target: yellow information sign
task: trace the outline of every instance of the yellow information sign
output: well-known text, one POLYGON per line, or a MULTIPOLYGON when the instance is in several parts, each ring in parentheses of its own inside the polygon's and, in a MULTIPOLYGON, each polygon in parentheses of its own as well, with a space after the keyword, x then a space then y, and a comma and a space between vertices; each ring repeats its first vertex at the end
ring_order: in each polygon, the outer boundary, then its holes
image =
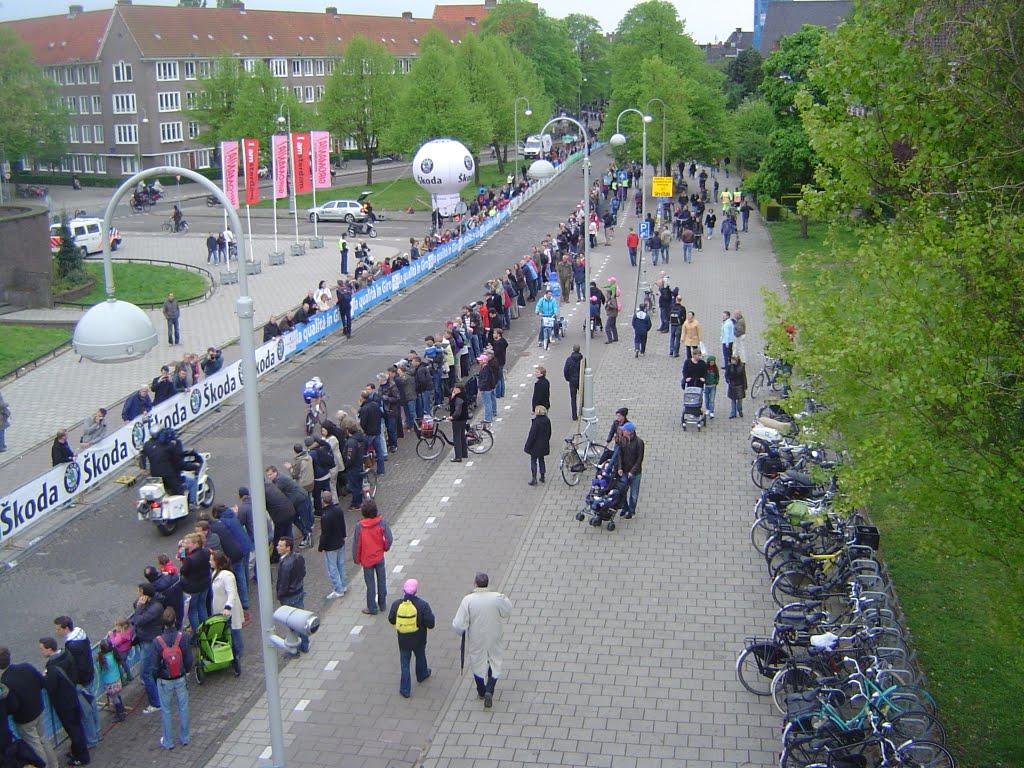
POLYGON ((658 177, 656 176, 652 178, 652 197, 659 198, 673 198, 673 180, 671 176, 667 177, 658 177))

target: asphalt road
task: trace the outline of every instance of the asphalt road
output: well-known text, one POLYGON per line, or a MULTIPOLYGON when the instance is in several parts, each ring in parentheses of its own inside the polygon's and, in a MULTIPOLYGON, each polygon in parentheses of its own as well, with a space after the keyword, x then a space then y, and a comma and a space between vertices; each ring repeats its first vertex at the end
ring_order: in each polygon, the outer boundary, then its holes
MULTIPOLYGON (((422 349, 424 335, 441 331, 443 322, 463 304, 482 297, 484 281, 498 274, 559 224, 580 199, 580 170, 574 167, 551 185, 489 241, 397 302, 392 302, 369 319, 357 322, 352 340, 336 339, 319 345, 260 384, 264 465, 283 462, 293 455, 292 445, 303 438, 302 382, 318 374, 327 384, 330 410, 354 405, 355 395, 377 374, 413 348, 422 349)), ((123 490, 96 504, 31 550, 12 568, 0 574, 0 604, 3 608, 3 628, 0 643, 10 646, 17 659, 38 662, 37 639, 52 632, 53 617, 69 613, 96 641, 103 636, 117 615, 127 615, 144 567, 162 553, 172 554, 179 536, 162 537, 151 524, 138 522, 134 514, 135 490, 123 490)), ((220 421, 194 437, 185 435, 188 446, 212 453, 211 472, 217 487, 217 501, 234 503, 238 486, 247 482, 244 423, 240 401, 224 408, 220 421)), ((262 688, 262 676, 256 672, 256 622, 246 630, 250 672, 224 686, 221 697, 196 696, 192 699, 194 743, 212 745, 233 719, 226 717, 262 688), (232 702, 226 709, 224 695, 232 702)), ((415 441, 407 437, 388 463, 377 498, 384 513, 394 518, 448 454, 433 462, 421 461, 414 452, 415 441)), ((321 562, 314 551, 308 551, 307 608, 317 610, 325 604, 321 596, 330 591, 321 562)), ((530 307, 508 334, 510 367, 537 337, 530 307)), ((96 754, 93 765, 115 765, 124 755, 117 742, 131 743, 132 723, 113 732, 96 754)), ((550 377, 555 387, 562 387, 559 365, 572 348, 562 341, 562 349, 552 348, 550 377)), ((195 749, 179 756, 188 765, 203 765, 203 749, 195 749)), ((599 363, 604 345, 594 344, 594 359, 599 363)), ((137 764, 150 763, 136 755, 137 764)), ((154 763, 161 757, 151 752, 154 763)))

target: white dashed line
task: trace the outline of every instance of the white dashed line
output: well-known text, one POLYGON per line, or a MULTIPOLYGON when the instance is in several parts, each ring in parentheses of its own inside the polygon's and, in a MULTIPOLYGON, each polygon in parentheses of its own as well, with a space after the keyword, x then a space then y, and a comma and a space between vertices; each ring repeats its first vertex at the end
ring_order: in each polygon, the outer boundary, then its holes
POLYGON ((415 540, 410 541, 410 547, 415 547, 419 546, 421 540, 417 539, 413 539, 415 540))
POLYGON ((311 700, 304 699, 299 701, 297 705, 295 706, 293 711, 304 711, 309 704, 311 700))
POLYGON ((260 755, 258 759, 264 760, 269 759, 272 755, 272 747, 268 746, 263 751, 260 755))
POLYGON ((363 625, 355 625, 350 632, 351 635, 357 635, 361 634, 363 627, 363 625))
POLYGON ((332 660, 325 666, 324 671, 331 672, 329 671, 334 671, 337 667, 339 663, 337 660, 332 660))
POLYGON ((404 569, 404 565, 398 565, 393 568, 393 573, 401 573, 404 569))
POLYGON ((455 485, 459 485, 463 482, 461 478, 457 478, 459 479, 455 479, 453 483, 455 485))
POLYGON ((449 501, 450 497, 448 496, 442 496, 440 500, 441 503, 446 503, 449 501))
POLYGON ((426 519, 425 523, 429 525, 434 523, 436 521, 436 517, 431 516, 426 519))

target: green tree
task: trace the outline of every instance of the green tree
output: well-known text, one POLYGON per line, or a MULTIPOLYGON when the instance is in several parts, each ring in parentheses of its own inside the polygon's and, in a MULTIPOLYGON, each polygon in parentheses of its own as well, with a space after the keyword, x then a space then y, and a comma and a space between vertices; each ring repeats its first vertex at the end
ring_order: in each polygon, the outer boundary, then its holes
POLYGON ((75 280, 83 276, 83 259, 80 249, 75 246, 66 215, 61 218, 61 225, 59 231, 61 241, 59 249, 55 256, 59 278, 63 280, 75 280))
POLYGON ((397 60, 380 44, 358 35, 349 41, 343 58, 336 63, 334 71, 328 80, 320 111, 332 132, 339 136, 351 136, 359 151, 367 160, 366 184, 372 184, 373 161, 385 148, 381 140, 390 130, 398 115, 393 95, 400 89, 402 76, 398 74, 397 60))
POLYGON ((724 69, 727 91, 727 108, 731 110, 735 109, 747 98, 757 93, 764 76, 763 69, 763 59, 757 49, 750 48, 742 50, 735 58, 729 59, 724 69))
POLYGON ((582 104, 592 104, 607 100, 611 93, 611 64, 609 60, 610 46, 597 20, 590 16, 579 14, 571 14, 565 17, 564 22, 581 67, 581 81, 579 97, 582 104))
POLYGON ((770 139, 776 128, 776 121, 773 109, 761 98, 747 98, 730 115, 733 131, 733 142, 731 152, 731 157, 740 173, 746 169, 756 170, 769 149, 770 139))
POLYGON ((65 151, 69 125, 66 111, 61 102, 56 84, 46 77, 33 60, 31 50, 12 29, 0 26, 0 160, 24 157, 52 161, 58 159, 65 151))
POLYGON ((402 89, 397 100, 397 111, 401 118, 392 123, 385 138, 389 144, 414 150, 427 140, 443 137, 455 138, 470 147, 478 147, 488 141, 493 131, 486 108, 471 98, 461 77, 454 46, 436 29, 428 33, 422 41, 419 54, 408 75, 402 78, 402 89))
POLYGON ((544 85, 544 89, 557 104, 567 109, 575 109, 582 77, 579 57, 573 47, 565 21, 551 18, 536 4, 527 0, 505 0, 492 9, 481 24, 481 37, 503 36, 532 62, 544 85))

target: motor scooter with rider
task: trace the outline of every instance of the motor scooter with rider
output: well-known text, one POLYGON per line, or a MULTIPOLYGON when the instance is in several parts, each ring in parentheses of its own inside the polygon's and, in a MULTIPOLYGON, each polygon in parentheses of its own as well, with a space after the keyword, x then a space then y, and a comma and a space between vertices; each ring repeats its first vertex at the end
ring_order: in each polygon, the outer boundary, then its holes
POLYGON ((156 432, 144 445, 142 451, 142 464, 150 473, 139 488, 139 498, 136 509, 139 520, 153 522, 164 536, 172 534, 182 520, 200 506, 207 508, 212 505, 215 494, 214 482, 209 475, 210 454, 185 449, 171 427, 165 427, 156 432))
POLYGON ((377 233, 373 223, 367 219, 362 221, 354 221, 349 223, 347 233, 351 236, 368 236, 375 239, 377 233))

